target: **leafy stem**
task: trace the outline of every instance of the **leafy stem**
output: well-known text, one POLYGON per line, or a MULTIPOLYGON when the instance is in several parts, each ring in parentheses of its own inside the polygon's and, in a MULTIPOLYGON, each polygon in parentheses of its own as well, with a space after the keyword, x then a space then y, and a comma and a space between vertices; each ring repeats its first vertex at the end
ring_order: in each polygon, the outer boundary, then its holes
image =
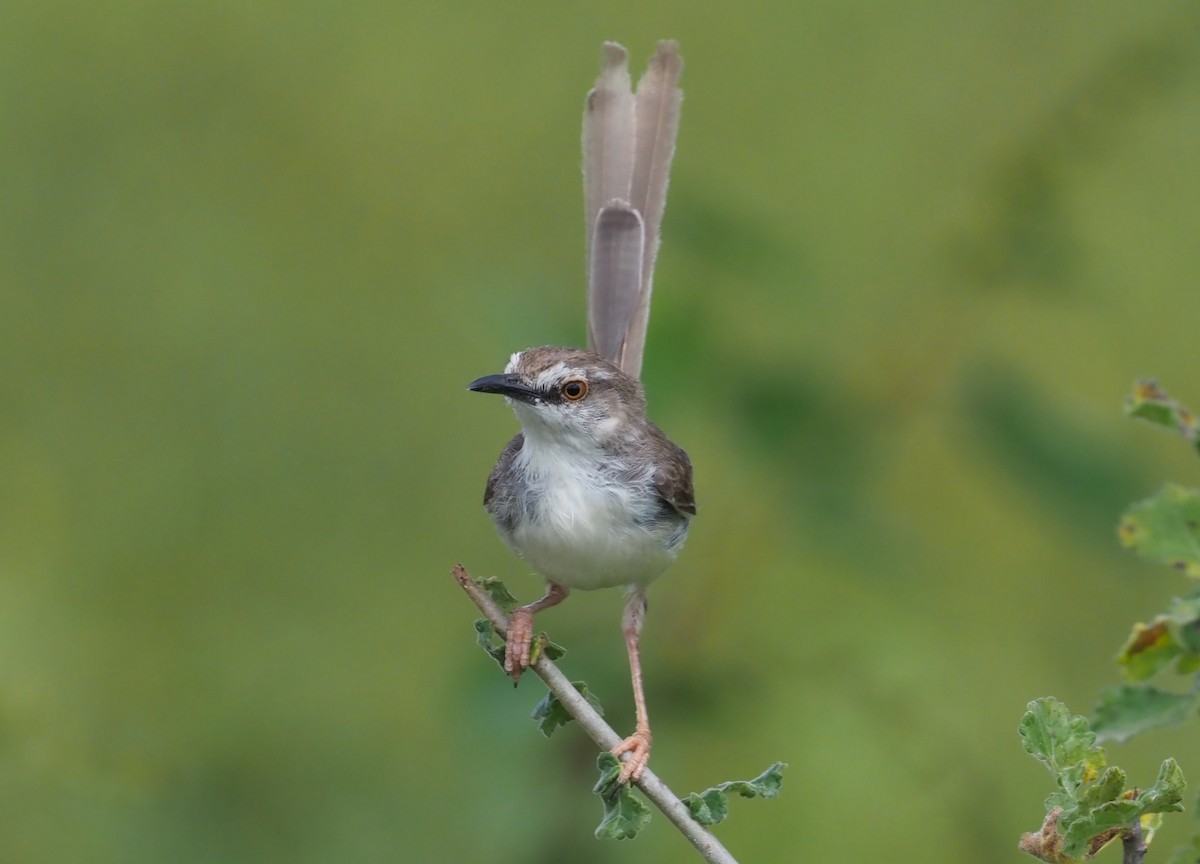
MULTIPOLYGON (((648 767, 635 784, 641 791, 686 838, 709 864, 737 864, 736 860, 712 833, 693 818, 691 811, 648 767)), ((611 750, 623 740, 603 719, 585 695, 563 674, 544 651, 530 668, 544 683, 563 708, 602 750, 611 750)), ((462 565, 455 565, 452 576, 500 635, 507 634, 508 616, 488 591, 475 582, 462 565)))

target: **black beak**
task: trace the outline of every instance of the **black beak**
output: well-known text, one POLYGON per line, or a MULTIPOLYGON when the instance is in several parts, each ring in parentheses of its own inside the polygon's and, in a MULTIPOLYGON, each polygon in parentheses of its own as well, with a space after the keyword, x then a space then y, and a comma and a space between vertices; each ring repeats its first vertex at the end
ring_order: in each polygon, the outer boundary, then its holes
POLYGON ((533 402, 541 398, 541 393, 523 382, 517 374, 493 374, 479 378, 469 384, 468 389, 475 392, 500 394, 515 399, 526 402, 533 402))

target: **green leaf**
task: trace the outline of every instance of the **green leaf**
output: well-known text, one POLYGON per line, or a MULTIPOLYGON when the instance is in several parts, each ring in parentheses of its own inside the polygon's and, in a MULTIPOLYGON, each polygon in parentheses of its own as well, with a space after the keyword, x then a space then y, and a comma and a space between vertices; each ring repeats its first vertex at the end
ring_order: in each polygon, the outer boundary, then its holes
POLYGON ((1155 785, 1149 789, 1092 806, 1089 801, 1081 799, 1079 807, 1072 814, 1066 811, 1059 817, 1059 828, 1064 840, 1062 853, 1072 858, 1095 853, 1099 847, 1093 847, 1090 841, 1112 829, 1124 828, 1146 814, 1183 811, 1182 795, 1185 784, 1181 769, 1174 759, 1168 758, 1162 764, 1155 785))
POLYGON ((1072 716, 1064 703, 1052 697, 1046 697, 1029 702, 1018 731, 1023 740, 1024 749, 1045 764, 1065 791, 1071 792, 1081 783, 1095 778, 1106 763, 1104 751, 1095 745, 1096 736, 1089 728, 1087 718, 1080 716, 1072 716))
POLYGON ((782 762, 775 762, 764 772, 752 780, 728 781, 699 793, 692 793, 682 799, 696 821, 704 825, 714 825, 724 820, 728 814, 728 795, 735 794, 748 798, 760 797, 770 799, 778 796, 782 781, 782 771, 788 766, 782 762))
POLYGON ((1152 497, 1131 506, 1122 516, 1118 530, 1121 543, 1149 560, 1166 564, 1193 577, 1200 577, 1200 492, 1169 484, 1152 497))
POLYGON ((1126 643, 1116 657, 1117 663, 1125 667, 1125 674, 1130 680, 1144 681, 1184 653, 1184 649, 1174 640, 1166 616, 1159 616, 1149 625, 1137 623, 1126 643))
POLYGON ((633 794, 630 783, 616 783, 620 772, 620 760, 607 750, 599 755, 597 764, 601 774, 593 790, 601 797, 604 805, 604 814, 601 822, 594 832, 598 839, 633 839, 650 820, 650 811, 646 804, 633 794))
POLYGON ((1146 814, 1140 817, 1140 822, 1143 835, 1143 842, 1147 847, 1151 845, 1155 836, 1163 821, 1163 813, 1153 813, 1151 814, 1146 814))
POLYGON ((1197 431, 1197 421, 1195 415, 1177 401, 1173 399, 1151 379, 1140 379, 1135 384, 1133 390, 1126 400, 1125 411, 1126 415, 1164 426, 1176 429, 1184 438, 1195 446, 1200 446, 1197 431))
POLYGON ((500 606, 506 614, 511 614, 520 604, 508 590, 501 580, 497 578, 491 577, 475 580, 477 585, 489 594, 492 600, 500 606))
POLYGON ((1178 644, 1189 654, 1200 654, 1200 590, 1186 597, 1173 599, 1170 604, 1164 617, 1172 629, 1172 634, 1178 644))
POLYGON ((497 635, 494 627, 489 620, 482 618, 475 621, 474 626, 477 642, 503 669, 505 661, 505 649, 502 643, 497 647, 493 640, 497 635))
POLYGON ((557 660, 566 655, 566 649, 557 643, 550 640, 547 634, 541 632, 532 642, 530 653, 530 665, 536 662, 539 657, 544 654, 551 660, 557 660))
POLYGON ((1020 844, 1022 850, 1052 864, 1065 864, 1093 857, 1099 850, 1118 837, 1138 819, 1151 837, 1158 826, 1157 814, 1182 810, 1183 774, 1175 760, 1169 758, 1162 763, 1155 785, 1143 791, 1125 789, 1126 773, 1113 765, 1098 773, 1106 764, 1105 752, 1095 745, 1095 736, 1084 717, 1070 715, 1064 704, 1053 698, 1032 701, 1019 726, 1025 749, 1048 766, 1061 787, 1046 799, 1047 815, 1040 831, 1023 834, 1020 844))
POLYGON ((1098 782, 1085 786, 1077 800, 1079 804, 1089 807, 1096 807, 1102 804, 1115 800, 1121 795, 1125 788, 1126 776, 1123 770, 1115 766, 1109 766, 1098 782))
MULTIPOLYGON (((548 692, 544 698, 537 703, 532 712, 532 717, 537 723, 540 730, 546 737, 550 737, 555 730, 573 719, 561 702, 553 693, 548 692)), ((601 703, 585 682, 581 681, 571 682, 576 690, 596 709, 598 713, 603 714, 603 709, 601 703)))
POLYGON ((1100 695, 1100 700, 1095 710, 1094 728, 1100 739, 1121 743, 1146 730, 1180 723, 1191 713, 1197 702, 1197 692, 1177 693, 1166 691, 1147 685, 1120 684, 1105 688, 1100 695))
POLYGON ((1149 624, 1136 623, 1129 638, 1117 656, 1116 661, 1124 667, 1126 676, 1133 681, 1147 680, 1173 660, 1177 660, 1176 669, 1183 675, 1200 668, 1200 591, 1184 598, 1173 598, 1165 614, 1156 616, 1149 624))

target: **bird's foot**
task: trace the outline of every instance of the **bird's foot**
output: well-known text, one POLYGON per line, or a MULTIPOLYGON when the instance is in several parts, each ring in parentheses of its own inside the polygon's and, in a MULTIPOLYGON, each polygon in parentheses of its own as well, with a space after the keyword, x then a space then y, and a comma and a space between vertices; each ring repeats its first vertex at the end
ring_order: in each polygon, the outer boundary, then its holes
POLYGON ((533 633, 533 612, 526 607, 520 607, 513 611, 508 626, 505 650, 505 671, 515 682, 519 681, 522 673, 529 666, 533 633))
POLYGON ((639 779, 649 760, 651 744, 651 736, 649 728, 637 730, 611 751, 616 757, 628 753, 630 757, 622 762, 621 769, 617 782, 621 784, 639 779))

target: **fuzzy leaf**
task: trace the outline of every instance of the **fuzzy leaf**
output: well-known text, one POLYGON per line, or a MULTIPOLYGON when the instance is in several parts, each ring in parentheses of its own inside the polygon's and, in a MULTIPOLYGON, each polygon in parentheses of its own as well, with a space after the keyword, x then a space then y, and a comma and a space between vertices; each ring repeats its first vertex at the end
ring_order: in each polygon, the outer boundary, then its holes
POLYGON ((1125 667, 1125 676, 1134 681, 1147 680, 1175 659, 1177 672, 1187 674, 1200 668, 1200 591, 1186 597, 1173 599, 1165 613, 1157 616, 1148 624, 1136 623, 1129 638, 1117 656, 1116 661, 1125 667))
POLYGON ((1164 667, 1183 654, 1184 650, 1174 639, 1165 616, 1158 616, 1150 625, 1137 623, 1126 643, 1116 657, 1117 663, 1125 667, 1125 674, 1130 680, 1137 681, 1147 680, 1164 667))
POLYGON ((1143 791, 1130 793, 1094 806, 1087 800, 1081 800, 1074 814, 1064 811, 1059 820, 1059 829, 1064 839, 1062 854, 1071 857, 1079 857, 1085 854, 1093 854, 1100 848, 1090 844, 1091 840, 1113 829, 1123 828, 1147 814, 1183 811, 1182 796, 1185 784, 1182 772, 1175 759, 1168 758, 1162 763, 1155 786, 1143 791))
POLYGON ((1094 728, 1098 736, 1103 740, 1121 743, 1144 730, 1181 723, 1191 713, 1197 702, 1197 692, 1177 693, 1161 690, 1152 686, 1123 684, 1109 687, 1100 692, 1100 700, 1095 710, 1094 728))
MULTIPOLYGON (((532 713, 532 719, 536 721, 540 730, 546 737, 550 737, 555 730, 573 719, 561 702, 553 693, 547 692, 546 696, 536 704, 532 713)), ((598 713, 603 714, 603 709, 601 703, 585 682, 581 681, 571 682, 576 690, 596 709, 598 713)))
POLYGON ((1125 411, 1127 415, 1160 425, 1176 429, 1187 440, 1195 446, 1200 446, 1198 439, 1197 421, 1195 415, 1177 401, 1173 399, 1151 379, 1142 379, 1137 381, 1131 394, 1127 397, 1125 411))
POLYGON ((497 578, 491 577, 475 580, 477 585, 486 591, 494 602, 501 607, 506 614, 511 614, 520 604, 508 590, 501 580, 497 578))
POLYGON ((1140 823, 1142 831, 1144 845, 1150 846, 1158 830, 1161 826, 1163 821, 1163 813, 1151 813, 1140 816, 1140 823))
POLYGON ((475 621, 474 626, 477 642, 503 669, 505 660, 505 649, 503 644, 497 646, 492 639, 497 635, 494 627, 489 620, 482 618, 475 621))
POLYGON ((1121 768, 1114 766, 1109 766, 1097 783, 1084 786, 1078 798, 1078 804, 1088 807, 1095 807, 1116 800, 1124 791, 1126 779, 1125 773, 1121 768))
POLYGON ((604 805, 604 814, 601 822, 594 832, 598 839, 633 839, 650 820, 650 811, 646 804, 634 795, 629 783, 616 783, 620 772, 620 760, 607 750, 599 755, 597 765, 601 773, 593 791, 601 797, 604 805))
POLYGON ((543 654, 551 660, 557 660, 566 655, 566 649, 557 643, 550 640, 547 634, 541 632, 532 642, 530 654, 530 664, 535 663, 539 657, 543 654))
MULTIPOLYGON (((1173 599, 1170 604, 1164 617, 1171 629, 1173 637, 1186 653, 1193 655, 1200 654, 1200 590, 1186 597, 1173 599)), ((1182 666, 1185 658, 1181 658, 1180 665, 1182 666)))
POLYGON ((1096 774, 1106 761, 1104 750, 1094 745, 1096 735, 1090 731, 1085 717, 1071 715, 1060 701, 1048 698, 1031 702, 1020 727, 1025 749, 1048 766, 1056 776, 1060 789, 1046 798, 1047 814, 1040 831, 1023 834, 1020 845, 1022 850, 1053 864, 1067 864, 1091 858, 1125 831, 1138 819, 1151 837, 1158 826, 1157 814, 1182 810, 1183 773, 1173 758, 1163 761, 1154 787, 1142 791, 1125 789, 1126 773, 1115 766, 1096 774))
POLYGON ((728 795, 735 794, 748 798, 760 797, 765 798, 773 798, 778 796, 782 781, 782 771, 788 766, 782 762, 775 762, 764 772, 752 780, 728 781, 699 793, 692 793, 681 799, 698 823, 705 825, 719 824, 728 814, 728 795))
POLYGON ((1107 762, 1104 751, 1095 745, 1096 736, 1089 728, 1087 718, 1080 716, 1072 716, 1064 703, 1051 697, 1031 701, 1018 729, 1025 750, 1044 763, 1055 777, 1062 789, 1070 793, 1081 783, 1094 779, 1107 762))
POLYGON ((1123 545, 1150 560, 1166 564, 1193 577, 1200 577, 1200 492, 1169 484, 1152 497, 1131 506, 1122 517, 1117 531, 1123 545))

